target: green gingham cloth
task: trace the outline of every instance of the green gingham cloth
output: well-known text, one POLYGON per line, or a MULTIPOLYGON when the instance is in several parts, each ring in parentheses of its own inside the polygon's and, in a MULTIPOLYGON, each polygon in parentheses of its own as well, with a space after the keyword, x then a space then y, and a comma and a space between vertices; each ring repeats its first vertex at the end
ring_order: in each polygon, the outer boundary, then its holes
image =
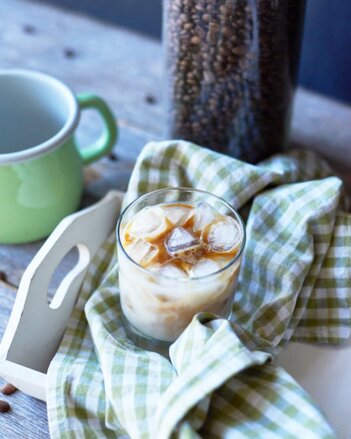
POLYGON ((346 213, 347 199, 343 196, 341 181, 332 175, 327 165, 310 152, 291 152, 273 157, 256 166, 245 163, 186 142, 171 141, 147 144, 138 159, 126 194, 125 205, 141 194, 160 188, 182 186, 206 190, 221 196, 240 211, 246 223, 247 239, 231 321, 206 313, 198 314, 170 349, 170 359, 135 346, 127 337, 121 324, 115 236, 111 236, 97 253, 89 268, 76 306, 59 349, 49 368, 47 397, 50 433, 52 438, 130 438, 134 439, 251 438, 334 438, 334 434, 327 421, 309 396, 287 372, 272 364, 272 359, 289 339, 317 343, 342 343, 350 337, 351 319, 351 215, 346 213))

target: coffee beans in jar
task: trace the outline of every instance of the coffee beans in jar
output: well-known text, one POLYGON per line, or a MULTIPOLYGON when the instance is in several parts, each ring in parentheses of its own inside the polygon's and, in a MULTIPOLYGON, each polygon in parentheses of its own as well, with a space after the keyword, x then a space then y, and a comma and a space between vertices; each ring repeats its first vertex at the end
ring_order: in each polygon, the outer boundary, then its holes
POLYGON ((250 162, 256 162, 282 149, 286 143, 290 124, 292 100, 296 83, 305 5, 305 0, 164 0, 164 41, 167 59, 167 108, 169 136, 173 138, 182 138, 250 162))

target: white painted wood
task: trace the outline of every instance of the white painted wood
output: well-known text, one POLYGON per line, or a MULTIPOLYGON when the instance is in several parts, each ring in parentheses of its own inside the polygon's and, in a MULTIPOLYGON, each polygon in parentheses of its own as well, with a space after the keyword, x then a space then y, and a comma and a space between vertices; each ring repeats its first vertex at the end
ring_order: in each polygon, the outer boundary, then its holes
POLYGON ((7 382, 15 384, 20 390, 29 395, 44 401, 46 400, 46 382, 47 376, 46 374, 7 360, 0 360, 1 364, 0 374, 7 382))
POLYGON ((339 439, 351 439, 351 338, 347 343, 341 346, 319 345, 293 342, 289 343, 274 363, 284 368, 312 397, 321 410, 325 415, 336 432, 339 439))
POLYGON ((117 191, 111 191, 98 203, 88 208, 69 216, 62 220, 33 259, 23 275, 9 321, 0 346, 0 375, 20 389, 34 396, 45 399, 45 375, 51 360, 56 352, 76 301, 82 282, 90 261, 98 249, 115 227, 120 210, 123 194, 117 191), (76 265, 66 276, 62 281, 52 301, 48 304, 47 290, 52 275, 64 256, 76 245, 79 252, 79 259, 76 265))

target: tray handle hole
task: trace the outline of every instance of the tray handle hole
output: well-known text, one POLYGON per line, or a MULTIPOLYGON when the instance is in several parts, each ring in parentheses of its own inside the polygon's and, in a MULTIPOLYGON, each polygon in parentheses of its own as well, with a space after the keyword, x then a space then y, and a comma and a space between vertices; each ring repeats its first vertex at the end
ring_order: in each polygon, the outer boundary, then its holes
POLYGON ((88 266, 90 261, 90 254, 88 248, 83 244, 77 244, 68 251, 63 257, 57 266, 51 277, 48 287, 47 294, 47 300, 51 309, 58 309, 61 305, 70 287, 82 274, 88 266))

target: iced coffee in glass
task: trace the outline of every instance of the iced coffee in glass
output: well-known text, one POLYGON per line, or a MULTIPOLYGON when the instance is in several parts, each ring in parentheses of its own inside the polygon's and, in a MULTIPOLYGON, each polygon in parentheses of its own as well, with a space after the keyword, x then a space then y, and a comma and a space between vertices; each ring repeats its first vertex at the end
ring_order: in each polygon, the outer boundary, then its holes
POLYGON ((173 342, 189 324, 197 312, 212 312, 225 318, 229 317, 239 271, 242 253, 245 241, 245 230, 240 216, 228 203, 213 194, 198 190, 183 188, 174 188, 154 191, 139 198, 130 204, 121 215, 117 228, 120 296, 123 314, 133 331, 140 336, 156 341, 173 342))

